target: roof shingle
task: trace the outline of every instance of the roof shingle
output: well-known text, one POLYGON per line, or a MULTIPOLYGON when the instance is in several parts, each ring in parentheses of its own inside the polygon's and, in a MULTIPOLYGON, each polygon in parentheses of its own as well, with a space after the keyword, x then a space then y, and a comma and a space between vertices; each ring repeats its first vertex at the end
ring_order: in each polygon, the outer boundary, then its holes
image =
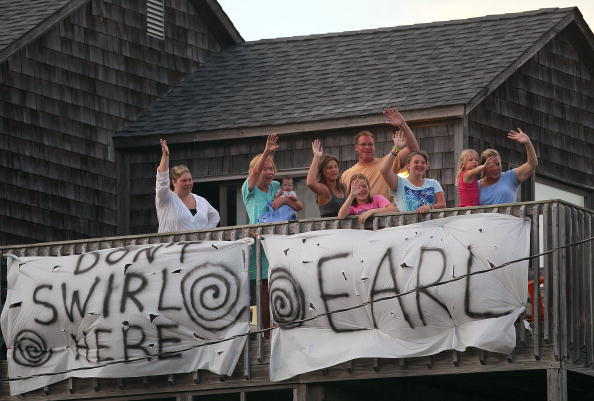
POLYGON ((207 62, 121 132, 119 136, 198 132, 219 129, 314 121, 379 113, 386 106, 395 105, 404 110, 420 109, 466 103, 575 8, 541 10, 452 21, 351 32, 275 39, 246 42, 222 51, 207 62))
POLYGON ((12 43, 34 28, 43 21, 72 0, 1 0, 0 5, 0 52, 12 43))

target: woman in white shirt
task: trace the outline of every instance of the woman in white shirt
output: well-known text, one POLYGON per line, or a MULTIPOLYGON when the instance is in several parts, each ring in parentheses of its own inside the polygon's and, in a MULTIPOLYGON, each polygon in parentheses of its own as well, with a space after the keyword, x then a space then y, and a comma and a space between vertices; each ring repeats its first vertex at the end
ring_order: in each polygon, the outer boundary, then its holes
POLYGON ((185 165, 173 166, 170 173, 169 166, 169 150, 165 140, 161 138, 162 157, 157 170, 156 181, 156 208, 159 224, 158 233, 168 232, 196 230, 216 227, 220 219, 218 211, 212 207, 206 199, 192 193, 193 181, 190 171, 185 165))

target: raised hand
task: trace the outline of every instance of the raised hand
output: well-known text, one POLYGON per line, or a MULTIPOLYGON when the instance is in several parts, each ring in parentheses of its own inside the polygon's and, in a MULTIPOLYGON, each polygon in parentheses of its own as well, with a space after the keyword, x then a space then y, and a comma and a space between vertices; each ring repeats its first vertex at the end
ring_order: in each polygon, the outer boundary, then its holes
POLYGON ((521 144, 525 144, 530 142, 530 139, 527 134, 526 134, 519 128, 517 128, 517 131, 511 130, 508 132, 507 137, 521 144))
POLYGON ((361 190, 361 181, 358 179, 357 179, 353 181, 351 185, 351 194, 353 197, 357 197, 360 194, 361 190))
POLYGON ((166 157, 169 157, 169 151, 166 140, 164 139, 160 139, 160 143, 162 151, 162 155, 166 157))
POLYGON ((405 138, 404 133, 403 131, 399 129, 399 130, 392 134, 392 138, 394 145, 400 149, 404 148, 406 146, 406 142, 405 138))
POLYGON ((321 157, 323 156, 323 148, 321 144, 320 140, 317 139, 312 142, 312 151, 314 156, 321 157))
POLYGON ((274 133, 271 133, 267 138, 267 140, 265 150, 266 153, 271 153, 279 149, 278 141, 279 139, 278 134, 274 133))
POLYGON ((492 156, 488 158, 487 159, 483 165, 482 167, 485 168, 491 167, 496 161, 497 160, 497 156, 492 156))
POLYGON ((405 124, 407 122, 404 118, 396 108, 388 108, 383 111, 384 115, 387 119, 386 123, 395 127, 399 127, 405 124))

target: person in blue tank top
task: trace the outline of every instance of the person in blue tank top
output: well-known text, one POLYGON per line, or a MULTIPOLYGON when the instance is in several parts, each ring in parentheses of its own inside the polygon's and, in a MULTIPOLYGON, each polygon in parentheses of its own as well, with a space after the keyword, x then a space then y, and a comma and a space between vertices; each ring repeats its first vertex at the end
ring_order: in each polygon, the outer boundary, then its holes
POLYGON ((516 201, 516 195, 520 184, 528 180, 534 173, 538 165, 536 152, 528 135, 519 128, 516 130, 509 130, 507 137, 525 146, 527 157, 527 161, 520 166, 502 173, 501 157, 497 151, 493 149, 487 149, 481 153, 482 164, 487 163, 483 172, 483 177, 479 182, 479 205, 486 205, 512 203, 516 201), (488 158, 493 158, 488 162, 488 158))

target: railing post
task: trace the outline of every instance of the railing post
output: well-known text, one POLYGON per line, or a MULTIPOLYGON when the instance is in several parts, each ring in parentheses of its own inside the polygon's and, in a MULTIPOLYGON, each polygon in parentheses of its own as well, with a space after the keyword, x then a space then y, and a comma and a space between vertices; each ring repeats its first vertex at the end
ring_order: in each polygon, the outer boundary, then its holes
MULTIPOLYGON (((533 273, 533 283, 532 316, 534 332, 533 339, 533 351, 535 359, 539 360, 541 356, 540 343, 540 262, 540 258, 536 257, 532 257, 529 261, 529 265, 533 273)), ((539 204, 534 204, 531 209, 531 230, 530 255, 535 255, 539 253, 539 204)))
MULTIPOLYGON (((544 278, 543 289, 544 318, 543 322, 544 340, 548 342, 552 340, 551 328, 552 306, 551 298, 552 294, 551 290, 553 286, 552 262, 553 254, 547 254, 542 257, 543 261, 543 274, 544 278)), ((542 251, 549 251, 552 247, 552 234, 553 232, 551 203, 545 203, 543 206, 543 239, 543 247, 542 251)))
POLYGON ((567 370, 563 368, 548 368, 547 371, 547 401, 568 401, 567 392, 567 370))
POLYGON ((256 300, 257 322, 257 357, 259 361, 263 361, 263 334, 261 331, 263 328, 263 314, 261 302, 262 302, 262 293, 261 295, 262 287, 261 277, 262 267, 262 256, 261 239, 257 236, 255 241, 256 253, 256 300))
MULTIPOLYGON (((559 314, 560 334, 559 338, 560 354, 559 356, 562 361, 567 360, 568 346, 568 319, 569 319, 567 307, 567 248, 561 248, 558 253, 559 267, 559 314)), ((559 247, 568 244, 566 233, 567 221, 567 214, 565 205, 559 204, 559 247)))
POLYGON ((551 231, 552 235, 551 248, 557 250, 550 255, 552 264, 552 283, 551 281, 552 295, 553 325, 553 341, 554 355, 557 360, 561 360, 561 341, 560 337, 562 330, 561 331, 560 312, 560 298, 561 284, 560 273, 561 250, 559 249, 560 223, 560 209, 561 207, 557 201, 552 206, 551 231))
MULTIPOLYGON (((587 324, 586 329, 586 354, 586 367, 591 368, 594 361, 593 349, 594 335, 594 295, 593 282, 594 278, 593 271, 593 255, 594 246, 591 241, 584 243, 583 255, 584 253, 584 266, 586 270, 586 278, 587 296, 586 301, 587 305, 586 320, 587 324)), ((584 220, 584 238, 590 238, 592 235, 592 215, 586 212, 584 220)))
MULTIPOLYGON (((243 356, 244 370, 244 379, 249 380, 250 378, 250 334, 245 336, 244 354, 243 356)), ((246 247, 245 262, 247 265, 249 271, 250 251, 250 247, 246 247)), ((248 274, 248 308, 251 303, 251 295, 249 289, 249 273, 248 274)), ((249 310, 247 314, 248 326, 248 331, 252 330, 251 329, 251 322, 249 310)))

